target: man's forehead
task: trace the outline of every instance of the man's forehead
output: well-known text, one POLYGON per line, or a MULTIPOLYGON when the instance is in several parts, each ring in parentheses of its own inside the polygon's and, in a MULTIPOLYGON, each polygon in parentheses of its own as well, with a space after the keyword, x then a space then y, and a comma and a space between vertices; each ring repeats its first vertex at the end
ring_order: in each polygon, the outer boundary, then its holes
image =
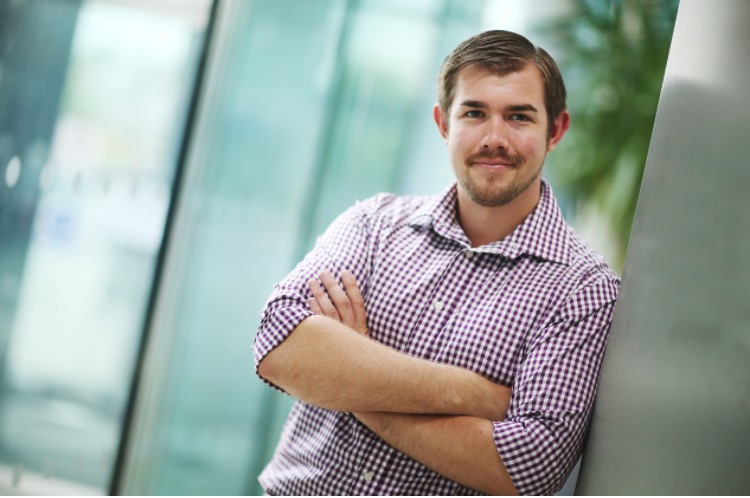
POLYGON ((456 91, 454 104, 462 105, 482 103, 486 104, 485 99, 495 96, 512 97, 517 95, 523 102, 519 102, 518 105, 533 105, 537 111, 544 108, 544 92, 542 75, 538 68, 532 64, 528 64, 517 71, 512 71, 501 74, 496 71, 479 66, 469 66, 464 68, 458 73, 456 83, 456 91))

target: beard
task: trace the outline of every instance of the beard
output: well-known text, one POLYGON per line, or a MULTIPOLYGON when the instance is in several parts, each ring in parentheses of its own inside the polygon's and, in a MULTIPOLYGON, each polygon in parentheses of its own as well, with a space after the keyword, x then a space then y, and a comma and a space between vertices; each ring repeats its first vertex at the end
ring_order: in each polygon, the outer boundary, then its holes
POLYGON ((457 173, 457 180, 460 185, 474 203, 487 207, 496 207, 508 204, 529 188, 538 178, 541 172, 541 166, 529 178, 519 178, 518 170, 526 166, 526 161, 520 156, 513 156, 501 151, 493 153, 489 152, 481 152, 473 154, 466 158, 463 170, 457 173), (501 175, 507 175, 507 172, 489 175, 482 178, 472 175, 473 163, 480 159, 499 160, 511 164, 516 173, 508 185, 498 184, 501 175))

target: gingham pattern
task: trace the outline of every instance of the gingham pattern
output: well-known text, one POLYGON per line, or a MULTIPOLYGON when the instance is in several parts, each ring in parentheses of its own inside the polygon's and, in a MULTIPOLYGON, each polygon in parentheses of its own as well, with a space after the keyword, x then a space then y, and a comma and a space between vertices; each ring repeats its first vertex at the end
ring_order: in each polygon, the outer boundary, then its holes
MULTIPOLYGON (((548 183, 543 182, 541 200, 534 212, 506 239, 473 250, 456 219, 456 185, 436 197, 398 197, 385 193, 358 204, 341 215, 318 240, 314 249, 275 289, 264 310, 255 343, 255 366, 310 313, 305 300, 310 297, 306 282, 325 268, 338 275, 345 267, 354 273, 365 299, 369 328, 374 339, 410 355, 471 369, 496 382, 512 386, 513 393, 507 420, 494 423, 494 441, 515 485, 522 494, 554 494, 563 484, 579 455, 596 388, 596 383, 619 284, 616 274, 576 236, 563 219, 548 183)), ((479 494, 434 472, 386 444, 349 414, 329 411, 298 402, 293 407, 274 457, 259 479, 268 493, 287 495, 440 495, 479 494)))

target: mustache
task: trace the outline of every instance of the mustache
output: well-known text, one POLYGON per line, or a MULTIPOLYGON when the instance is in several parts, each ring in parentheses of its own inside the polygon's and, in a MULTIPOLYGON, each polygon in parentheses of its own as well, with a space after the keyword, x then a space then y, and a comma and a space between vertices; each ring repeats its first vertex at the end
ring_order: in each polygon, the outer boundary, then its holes
POLYGON ((523 163, 523 159, 519 156, 509 154, 502 150, 489 151, 486 150, 477 152, 470 155, 466 158, 466 162, 470 164, 471 163, 476 162, 481 159, 490 160, 496 160, 508 163, 514 166, 518 166, 523 163))

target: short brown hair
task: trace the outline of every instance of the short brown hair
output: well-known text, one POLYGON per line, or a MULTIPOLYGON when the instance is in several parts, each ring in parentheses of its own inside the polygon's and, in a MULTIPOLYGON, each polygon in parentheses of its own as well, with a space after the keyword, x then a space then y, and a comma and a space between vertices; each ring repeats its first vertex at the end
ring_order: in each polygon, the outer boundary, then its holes
POLYGON ((522 70, 527 64, 534 63, 543 77, 545 105, 548 119, 548 133, 551 133, 554 121, 566 108, 566 91, 562 76, 556 63, 545 50, 532 44, 527 38, 512 32, 500 30, 491 30, 479 34, 462 42, 449 54, 442 65, 438 79, 437 94, 438 104, 445 113, 449 113, 455 95, 458 73, 467 66, 479 66, 501 76, 522 70))

